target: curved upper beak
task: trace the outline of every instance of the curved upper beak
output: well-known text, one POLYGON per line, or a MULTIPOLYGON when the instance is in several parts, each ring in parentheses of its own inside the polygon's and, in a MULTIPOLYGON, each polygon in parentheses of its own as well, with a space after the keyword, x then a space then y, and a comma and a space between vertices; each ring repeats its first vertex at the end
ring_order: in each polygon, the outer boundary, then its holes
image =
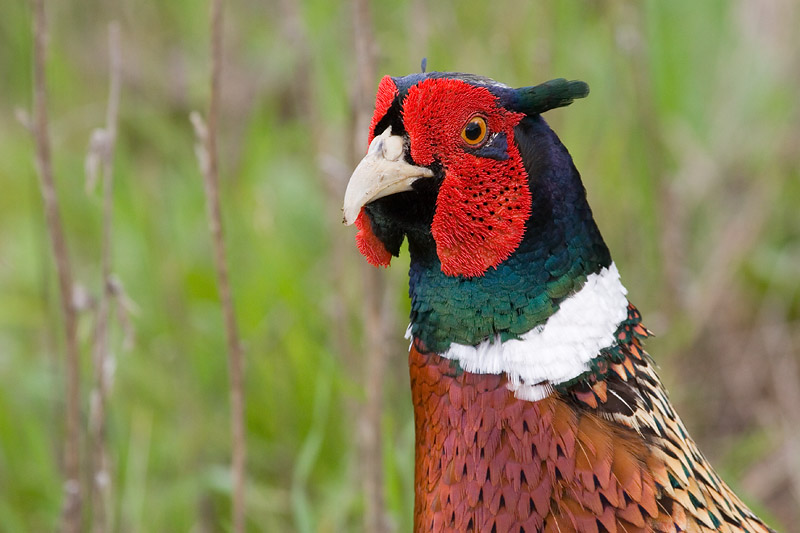
POLYGON ((344 218, 343 222, 348 225, 354 222, 363 206, 372 201, 395 193, 411 190, 411 185, 417 178, 430 177, 434 175, 430 169, 409 164, 404 158, 404 141, 402 136, 396 135, 391 135, 391 125, 380 135, 375 137, 371 143, 366 155, 357 166, 350 179, 345 194, 343 208, 344 218))

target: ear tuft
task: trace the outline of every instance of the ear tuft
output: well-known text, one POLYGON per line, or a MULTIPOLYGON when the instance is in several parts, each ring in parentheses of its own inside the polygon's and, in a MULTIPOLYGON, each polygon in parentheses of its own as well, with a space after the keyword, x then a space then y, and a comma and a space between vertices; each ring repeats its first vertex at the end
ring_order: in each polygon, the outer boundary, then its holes
POLYGON ((540 114, 552 109, 569 105, 577 98, 585 98, 589 93, 589 87, 586 82, 575 80, 569 81, 563 78, 551 80, 536 86, 518 88, 512 90, 511 100, 506 107, 514 111, 522 112, 528 115, 540 114))

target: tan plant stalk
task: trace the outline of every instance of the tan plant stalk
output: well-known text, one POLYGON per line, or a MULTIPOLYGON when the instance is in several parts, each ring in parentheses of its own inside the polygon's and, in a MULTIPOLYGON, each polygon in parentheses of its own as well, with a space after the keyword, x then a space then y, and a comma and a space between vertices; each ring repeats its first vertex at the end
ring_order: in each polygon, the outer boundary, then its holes
POLYGON ((97 309, 93 361, 95 383, 91 394, 90 429, 92 472, 92 528, 95 533, 103 533, 108 530, 111 520, 108 515, 110 510, 111 478, 106 438, 106 408, 113 366, 109 343, 110 302, 116 295, 115 282, 112 275, 113 195, 113 161, 116 138, 121 85, 121 54, 118 24, 109 24, 109 69, 110 81, 105 128, 95 130, 87 159, 87 181, 92 181, 96 173, 96 166, 102 166, 103 190, 101 264, 101 289, 97 309), (90 161, 97 161, 99 165, 91 166, 90 161))
POLYGON ((77 334, 77 311, 74 300, 73 289, 74 285, 52 168, 47 109, 47 98, 45 64, 48 35, 45 16, 44 0, 33 0, 34 35, 33 80, 33 117, 31 128, 34 139, 40 189, 43 199, 45 217, 57 273, 66 341, 65 431, 63 464, 64 468, 64 497, 60 530, 69 533, 76 533, 81 530, 82 512, 82 494, 80 478, 80 435, 79 431, 80 409, 80 377, 79 373, 80 355, 77 334))
POLYGON ((233 485, 232 508, 233 532, 243 533, 245 529, 245 468, 246 456, 243 379, 243 357, 230 285, 221 215, 219 192, 219 172, 217 138, 221 82, 222 60, 223 12, 222 0, 211 0, 211 69, 208 120, 207 126, 198 113, 192 113, 191 118, 198 142, 196 152, 204 180, 207 205, 207 214, 213 245, 219 295, 222 307, 227 340, 231 405, 232 457, 232 475, 233 485))
MULTIPOLYGON (((365 500, 364 529, 368 531, 388 531, 383 484, 381 420, 383 412, 383 385, 388 355, 388 318, 391 314, 392 301, 387 287, 384 273, 362 261, 361 267, 364 290, 363 320, 365 333, 364 351, 365 367, 363 379, 366 389, 365 416, 361 419, 362 483, 365 500)), ((377 74, 377 45, 375 41, 369 4, 368 0, 353 0, 352 4, 356 75, 356 87, 353 108, 353 136, 354 142, 353 167, 363 154, 366 146, 365 133, 368 129, 377 74)))

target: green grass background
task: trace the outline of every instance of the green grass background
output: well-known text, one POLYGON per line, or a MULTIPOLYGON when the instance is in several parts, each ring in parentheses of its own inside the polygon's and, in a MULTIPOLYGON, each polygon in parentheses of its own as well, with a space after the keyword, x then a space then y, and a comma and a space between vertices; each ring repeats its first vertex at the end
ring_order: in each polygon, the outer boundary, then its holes
MULTIPOLYGON (((582 171, 594 212, 631 294, 657 338, 648 345, 690 430, 717 468, 757 511, 788 532, 800 519, 800 436, 797 410, 800 297, 800 104, 800 7, 780 0, 510 2, 371 2, 380 75, 413 73, 426 55, 429 69, 476 72, 519 87, 558 77, 584 79, 593 89, 589 98, 547 115, 582 171)), ((84 190, 83 164, 91 131, 104 122, 107 93, 107 22, 120 21, 123 47, 123 86, 115 170, 114 270, 137 307, 135 346, 123 351, 119 326, 114 328, 115 375, 109 410, 115 531, 224 531, 230 526, 229 432, 227 362, 204 205, 188 113, 207 106, 208 6, 198 1, 143 2, 86 0, 48 3, 50 29, 48 75, 54 166, 75 278, 93 296, 100 290, 101 194, 84 190)), ((364 353, 341 353, 336 335, 362 345, 360 256, 337 214, 342 192, 326 192, 315 158, 348 175, 355 68, 352 10, 346 3, 318 0, 270 2, 227 2, 221 136, 223 210, 235 300, 247 357, 248 528, 253 531, 360 531, 364 506, 357 435, 364 400, 364 353), (337 287, 330 274, 333 257, 342 258, 345 277, 337 287), (330 320, 334 312, 344 313, 352 328, 338 332, 330 320), (318 113, 313 125, 302 111, 311 102, 318 113)), ((31 13, 26 1, 10 0, 0 16, 0 531, 50 531, 58 522, 61 494, 60 457, 63 439, 63 338, 57 287, 36 179, 31 138, 13 116, 31 103, 31 13)), ((413 427, 405 357, 406 257, 385 272, 396 299, 382 428, 387 515, 398 531, 410 531, 413 505, 413 427)), ((87 421, 92 311, 79 318, 83 357, 83 427, 87 421)))

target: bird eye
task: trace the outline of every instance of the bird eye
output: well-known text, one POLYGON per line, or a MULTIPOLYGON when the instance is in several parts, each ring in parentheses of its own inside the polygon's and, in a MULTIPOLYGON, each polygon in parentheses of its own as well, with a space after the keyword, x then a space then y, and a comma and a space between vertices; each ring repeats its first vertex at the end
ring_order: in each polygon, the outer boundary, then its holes
POLYGON ((470 146, 476 146, 482 143, 486 139, 488 128, 486 120, 480 116, 475 116, 470 119, 461 131, 461 138, 470 146))

